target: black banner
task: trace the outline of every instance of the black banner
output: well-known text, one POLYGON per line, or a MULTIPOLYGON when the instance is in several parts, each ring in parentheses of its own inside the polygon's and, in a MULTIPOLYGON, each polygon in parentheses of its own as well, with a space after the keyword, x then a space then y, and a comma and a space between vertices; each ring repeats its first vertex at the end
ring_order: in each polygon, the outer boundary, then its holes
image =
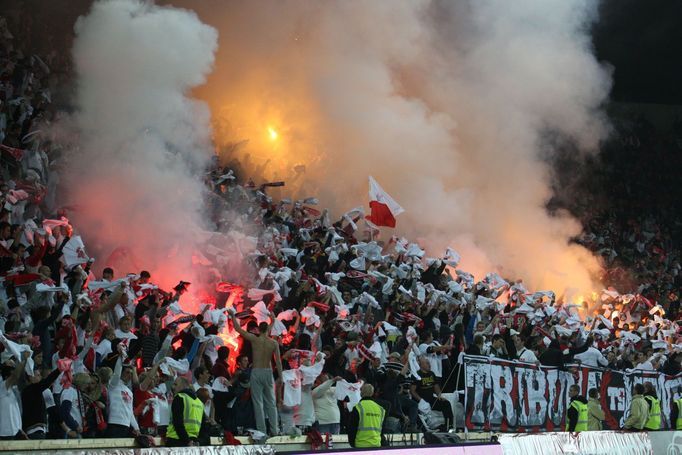
POLYGON ((506 432, 525 432, 564 431, 566 407, 569 402, 568 390, 571 385, 578 384, 585 399, 590 388, 599 388, 602 408, 606 416, 603 426, 604 430, 614 430, 622 428, 630 406, 633 385, 651 381, 661 402, 662 428, 670 428, 670 412, 675 400, 682 395, 682 375, 668 376, 660 373, 637 370, 619 371, 580 366, 567 366, 566 371, 530 364, 476 356, 464 356, 465 370, 465 397, 466 425, 469 430, 492 430, 506 432))

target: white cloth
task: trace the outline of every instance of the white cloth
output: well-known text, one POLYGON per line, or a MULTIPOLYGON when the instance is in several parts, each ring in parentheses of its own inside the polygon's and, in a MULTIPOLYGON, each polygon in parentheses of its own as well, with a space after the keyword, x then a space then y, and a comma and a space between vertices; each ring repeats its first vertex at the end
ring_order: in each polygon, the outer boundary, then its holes
MULTIPOLYGON (((17 362, 22 362, 22 353, 27 352, 32 353, 30 346, 23 344, 16 343, 8 339, 0 332, 0 341, 5 347, 7 352, 8 352, 14 357, 17 362)), ((26 360, 25 371, 29 376, 33 376, 34 363, 33 359, 30 357, 26 360)))
POLYGON ((442 360, 446 358, 443 354, 437 353, 428 353, 428 348, 434 348, 442 346, 439 342, 435 341, 429 344, 423 343, 419 346, 419 350, 421 354, 427 358, 430 364, 431 369, 436 377, 441 378, 442 376, 442 360))
POLYGON ((5 437, 13 437, 18 433, 22 426, 22 421, 20 408, 17 396, 17 386, 7 387, 4 379, 0 378, 0 409, 3 409, 0 413, 0 436, 5 437))
POLYGON ((599 350, 593 347, 589 347, 585 352, 578 354, 574 355, 574 359, 580 361, 582 365, 594 367, 598 367, 600 366, 604 367, 608 365, 608 361, 599 350))
POLYGON ((360 381, 356 383, 350 383, 344 380, 340 380, 342 381, 338 381, 335 390, 335 395, 337 400, 342 401, 348 398, 349 400, 346 404, 348 411, 351 411, 360 400, 361 399, 360 390, 364 382, 360 381))
POLYGON ((308 385, 313 384, 316 379, 322 372, 324 365, 324 360, 318 360, 315 364, 308 366, 301 366, 299 369, 302 375, 302 385, 308 385))
POLYGON ((635 366, 634 369, 637 370, 654 371, 654 368, 650 360, 646 360, 646 361, 635 366))
POLYGON ((155 401, 153 405, 154 407, 154 421, 157 425, 164 426, 168 425, 170 423, 171 413, 171 403, 167 395, 166 385, 163 383, 157 386, 150 391, 154 396, 155 401))
POLYGON ((183 359, 179 361, 174 359, 170 357, 165 357, 159 368, 165 375, 170 376, 175 376, 176 372, 181 375, 186 374, 189 370, 189 363, 188 359, 183 359))
POLYGON ((294 369, 292 370, 286 370, 282 371, 282 376, 284 388, 283 393, 283 405, 291 407, 301 405, 301 397, 302 375, 299 369, 294 369))

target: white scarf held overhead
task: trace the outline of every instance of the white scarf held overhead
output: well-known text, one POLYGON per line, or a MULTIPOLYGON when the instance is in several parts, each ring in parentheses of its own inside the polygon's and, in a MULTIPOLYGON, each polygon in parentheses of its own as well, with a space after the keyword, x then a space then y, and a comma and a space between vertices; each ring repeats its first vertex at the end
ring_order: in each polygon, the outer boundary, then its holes
POLYGON ((360 390, 364 382, 362 380, 356 383, 350 383, 345 380, 341 380, 336 383, 335 394, 337 400, 343 401, 347 396, 349 400, 346 404, 348 411, 352 411, 356 404, 360 401, 361 397, 360 390))

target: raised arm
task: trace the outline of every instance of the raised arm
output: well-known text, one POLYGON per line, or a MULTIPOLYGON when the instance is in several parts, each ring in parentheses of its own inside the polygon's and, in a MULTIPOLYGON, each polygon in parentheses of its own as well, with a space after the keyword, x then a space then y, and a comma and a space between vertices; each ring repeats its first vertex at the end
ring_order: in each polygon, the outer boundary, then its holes
POLYGON ((152 369, 145 375, 145 379, 141 382, 139 387, 141 391, 146 391, 151 388, 154 380, 156 378, 159 366, 160 363, 154 363, 152 369))
POLYGON ((256 336, 246 331, 241 327, 234 314, 232 313, 228 313, 230 314, 230 318, 233 324, 234 329, 245 339, 252 341, 256 339, 256 336))
POLYGON ((18 362, 11 374, 5 382, 5 386, 8 390, 13 386, 17 385, 25 368, 26 363, 31 354, 29 351, 24 351, 22 354, 22 358, 20 362, 18 362))
POLYGON ((121 377, 122 369, 123 356, 122 352, 123 352, 122 346, 119 345, 118 349, 119 353, 115 366, 110 382, 110 386, 116 386, 119 382, 121 377))

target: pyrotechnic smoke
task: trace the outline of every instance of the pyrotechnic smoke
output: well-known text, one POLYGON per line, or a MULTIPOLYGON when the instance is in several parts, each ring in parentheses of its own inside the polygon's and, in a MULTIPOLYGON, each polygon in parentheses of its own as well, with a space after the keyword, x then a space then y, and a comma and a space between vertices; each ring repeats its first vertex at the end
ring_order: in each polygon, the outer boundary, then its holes
POLYGON ((571 138, 584 150, 594 149, 608 129, 599 109, 610 89, 610 74, 594 58, 588 31, 597 14, 597 2, 553 0, 392 1, 353 2, 270 1, 252 2, 173 2, 193 7, 222 33, 216 70, 199 94, 207 99, 219 123, 218 140, 234 144, 248 139, 235 149, 237 156, 257 166, 269 160, 265 178, 288 178, 289 190, 302 197, 320 193, 322 205, 334 206, 337 213, 366 202, 367 176, 371 174, 407 210, 399 219, 397 232, 419 237, 433 256, 449 243, 463 254, 462 268, 482 272, 498 268, 508 277, 524 278, 531 287, 591 289, 590 272, 597 268, 597 261, 584 250, 568 244, 569 238, 579 232, 579 224, 568 216, 550 217, 543 206, 551 195, 548 170, 542 159, 552 150, 543 140, 549 133, 571 138), (293 168, 301 163, 307 167, 303 176, 293 168))
POLYGON ((81 208, 72 217, 83 235, 89 252, 97 255, 97 268, 114 264, 118 276, 145 268, 152 271, 154 281, 165 286, 190 279, 192 246, 202 218, 202 179, 211 154, 209 109, 205 104, 188 97, 188 90, 204 82, 213 65, 217 39, 216 30, 202 23, 193 12, 174 8, 160 7, 134 0, 96 1, 88 14, 78 19, 73 54, 77 74, 76 111, 71 120, 79 135, 78 147, 68 158, 66 185, 69 200, 81 208), (106 259, 113 250, 114 258, 106 259))

